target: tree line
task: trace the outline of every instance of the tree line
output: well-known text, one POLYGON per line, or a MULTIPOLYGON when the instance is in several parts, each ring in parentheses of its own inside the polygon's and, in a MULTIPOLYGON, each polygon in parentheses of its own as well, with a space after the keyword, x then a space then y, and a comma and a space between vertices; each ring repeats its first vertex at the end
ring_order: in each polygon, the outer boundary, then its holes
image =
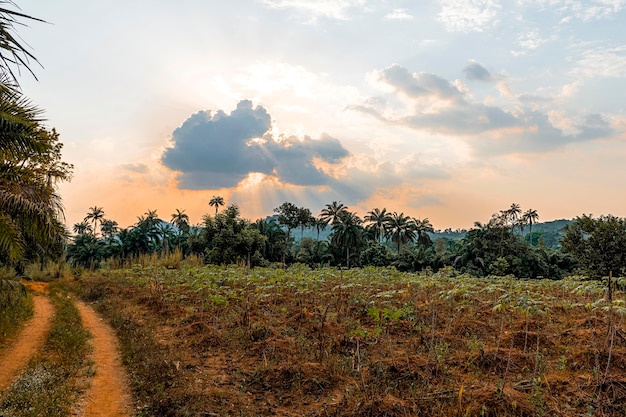
MULTIPOLYGON (((253 221, 243 218, 237 205, 230 204, 220 212, 219 208, 225 205, 223 197, 213 197, 209 203, 216 213, 203 215, 201 223, 192 226, 184 210, 176 209, 167 222, 159 218, 155 210, 149 210, 137 218, 137 222, 129 228, 120 229, 115 221, 106 218, 102 207, 92 206, 82 222, 73 226, 75 236, 67 251, 67 258, 72 264, 87 267, 97 267, 104 259, 115 259, 121 262, 129 262, 143 254, 161 255, 178 251, 182 257, 194 255, 211 264, 245 264, 251 266, 284 265, 302 263, 314 268, 327 265, 340 267, 391 266, 404 271, 438 270, 445 267, 476 276, 511 275, 521 278, 559 278, 589 264, 578 252, 591 232, 590 224, 603 224, 614 217, 580 217, 567 227, 562 248, 549 248, 533 237, 532 227, 540 217, 534 209, 523 211, 517 203, 494 214, 487 223, 476 222, 462 239, 433 238, 435 229, 427 217, 422 219, 376 207, 361 217, 339 201, 326 204, 317 216, 308 209, 286 201, 274 209, 275 216, 253 221), (312 231, 318 238, 304 237, 304 230, 312 231), (328 229, 330 233, 323 239, 319 233, 328 229), (581 224, 587 226, 582 233, 581 224)), ((626 249, 626 222, 623 228, 625 238, 621 247, 626 249)), ((621 266, 613 266, 615 274, 621 273, 621 266)))

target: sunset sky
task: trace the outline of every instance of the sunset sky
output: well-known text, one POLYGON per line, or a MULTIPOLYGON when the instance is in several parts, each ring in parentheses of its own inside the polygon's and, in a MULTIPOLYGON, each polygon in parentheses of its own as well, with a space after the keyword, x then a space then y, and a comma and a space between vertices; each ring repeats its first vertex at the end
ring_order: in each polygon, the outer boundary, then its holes
POLYGON ((271 214, 284 200, 309 208, 315 213, 336 199, 362 215, 376 207, 429 219, 436 229, 467 228, 515 202, 538 211, 541 221, 575 217, 584 213, 626 215, 626 0, 375 0, 129 0, 123 1, 19 0, 21 11, 50 23, 31 22, 17 30, 44 68, 33 66, 38 82, 23 70, 20 81, 24 94, 45 111, 48 126, 57 128, 64 146, 64 159, 76 165, 74 179, 61 187, 69 227, 82 220, 91 205, 103 206, 106 216, 126 228, 150 208, 166 221, 176 209, 185 209, 194 224, 213 209, 207 205, 213 194, 239 205, 244 216, 253 220, 271 214))

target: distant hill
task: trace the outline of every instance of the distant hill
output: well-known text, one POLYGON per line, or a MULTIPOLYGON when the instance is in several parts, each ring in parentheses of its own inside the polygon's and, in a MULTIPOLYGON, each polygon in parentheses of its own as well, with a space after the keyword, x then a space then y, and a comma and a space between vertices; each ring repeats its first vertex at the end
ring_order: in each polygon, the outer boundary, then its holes
MULTIPOLYGON (((561 219, 552 221, 534 224, 532 228, 532 243, 536 246, 540 238, 542 239, 546 247, 559 248, 561 239, 564 234, 564 226, 573 222, 573 220, 561 219)), ((449 229, 438 230, 434 233, 430 234, 432 240, 434 241, 439 238, 443 238, 447 240, 459 240, 464 238, 467 232, 467 229, 459 229, 455 230, 449 229)), ((523 236, 526 236, 531 232, 527 226, 524 231, 523 236)))

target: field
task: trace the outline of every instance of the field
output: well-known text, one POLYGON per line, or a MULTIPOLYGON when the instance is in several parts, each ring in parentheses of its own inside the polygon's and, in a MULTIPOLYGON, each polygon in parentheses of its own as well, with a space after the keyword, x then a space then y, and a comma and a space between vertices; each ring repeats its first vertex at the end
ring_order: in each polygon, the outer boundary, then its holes
POLYGON ((71 283, 85 300, 92 302, 117 330, 140 415, 185 416, 511 416, 626 416, 626 358, 625 305, 623 293, 615 292, 612 304, 605 300, 603 284, 574 277, 560 281, 523 281, 508 277, 477 279, 444 270, 435 274, 409 274, 390 269, 313 270, 297 265, 287 269, 183 266, 174 270, 137 264, 132 268, 84 274, 71 283))

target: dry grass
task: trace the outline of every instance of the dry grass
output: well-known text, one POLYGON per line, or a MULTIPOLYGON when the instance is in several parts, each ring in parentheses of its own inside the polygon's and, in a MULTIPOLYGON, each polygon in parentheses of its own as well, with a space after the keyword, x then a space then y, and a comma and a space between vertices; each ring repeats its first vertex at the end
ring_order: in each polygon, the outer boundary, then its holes
POLYGON ((482 416, 593 415, 618 416, 626 415, 626 333, 623 319, 626 313, 619 293, 614 304, 603 302, 603 288, 596 283, 580 281, 520 281, 508 278, 475 279, 446 271, 434 276, 402 274, 392 269, 339 270, 327 269, 316 271, 297 266, 287 270, 181 266, 180 270, 137 265, 131 270, 110 271, 82 279, 80 291, 87 300, 95 301, 119 332, 138 403, 143 405, 145 415, 320 416, 482 416))

